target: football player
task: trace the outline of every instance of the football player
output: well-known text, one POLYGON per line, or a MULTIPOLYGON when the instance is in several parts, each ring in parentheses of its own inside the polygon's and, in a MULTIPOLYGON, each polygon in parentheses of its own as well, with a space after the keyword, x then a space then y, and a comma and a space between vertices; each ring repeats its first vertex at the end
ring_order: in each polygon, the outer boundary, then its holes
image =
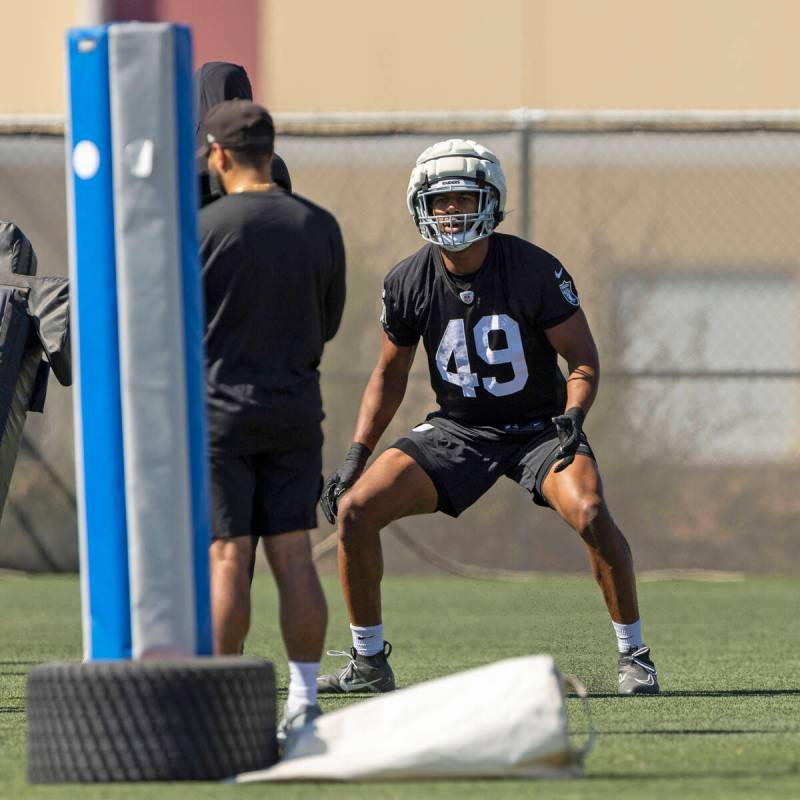
POLYGON ((479 499, 502 475, 512 479, 530 494, 535 504, 555 510, 582 538, 618 638, 618 692, 624 695, 659 692, 656 670, 642 638, 633 564, 629 545, 608 511, 596 462, 582 426, 598 389, 598 353, 572 277, 554 255, 518 237, 494 232, 505 213, 506 181, 496 154, 472 140, 453 139, 437 143, 422 152, 411 174, 407 195, 407 207, 426 245, 392 269, 383 283, 383 349, 362 397, 352 444, 343 463, 324 485, 320 506, 331 523, 338 519, 338 563, 341 584, 350 619, 353 643, 346 666, 318 679, 320 693, 383 692, 396 688, 388 659, 392 645, 384 641, 381 602, 382 553, 379 533, 384 526, 402 517, 439 511, 455 517, 479 499), (384 451, 365 472, 366 463, 403 399, 418 340, 422 339, 439 409, 384 451), (566 380, 556 361, 559 354, 567 363, 566 380))

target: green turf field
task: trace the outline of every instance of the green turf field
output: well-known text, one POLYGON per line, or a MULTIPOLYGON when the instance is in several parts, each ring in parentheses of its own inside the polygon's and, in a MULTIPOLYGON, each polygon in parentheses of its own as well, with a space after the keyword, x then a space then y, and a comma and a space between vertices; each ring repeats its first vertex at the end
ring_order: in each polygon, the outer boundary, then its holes
MULTIPOLYGON (((384 601, 387 635, 396 647, 392 660, 399 682, 408 684, 515 655, 552 652, 563 671, 577 674, 589 687, 598 736, 584 779, 568 781, 492 781, 359 785, 226 786, 213 784, 181 784, 30 787, 25 781, 25 673, 34 663, 80 658, 79 596, 77 578, 29 577, 2 574, 0 586, 0 799, 93 800, 123 798, 350 798, 616 798, 621 796, 679 798, 800 798, 800 579, 756 578, 734 583, 656 582, 639 585, 645 634, 657 664, 663 692, 660 697, 617 698, 614 641, 597 589, 589 579, 544 577, 518 583, 480 582, 448 577, 398 577, 385 580, 384 601)), ((275 624, 275 595, 268 575, 258 574, 254 591, 255 621, 247 652, 275 659, 284 692, 286 672, 275 624)), ((350 645, 338 587, 330 578, 325 584, 332 612, 327 645, 338 650, 350 645)), ((581 719, 577 700, 568 701, 576 725, 581 719)), ((322 707, 335 708, 336 701, 325 701, 322 707)), ((323 667, 340 663, 328 658, 323 667)))

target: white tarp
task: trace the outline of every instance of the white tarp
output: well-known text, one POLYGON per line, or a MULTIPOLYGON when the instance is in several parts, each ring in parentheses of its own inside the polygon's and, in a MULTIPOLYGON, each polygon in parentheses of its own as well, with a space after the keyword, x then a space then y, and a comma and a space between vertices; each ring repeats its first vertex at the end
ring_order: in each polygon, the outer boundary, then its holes
POLYGON ((581 775, 584 752, 572 748, 568 739, 564 698, 560 674, 551 656, 541 655, 509 659, 356 703, 334 713, 322 716, 296 739, 282 761, 269 769, 237 775, 235 782, 322 780, 344 781, 478 778, 565 777, 581 775))

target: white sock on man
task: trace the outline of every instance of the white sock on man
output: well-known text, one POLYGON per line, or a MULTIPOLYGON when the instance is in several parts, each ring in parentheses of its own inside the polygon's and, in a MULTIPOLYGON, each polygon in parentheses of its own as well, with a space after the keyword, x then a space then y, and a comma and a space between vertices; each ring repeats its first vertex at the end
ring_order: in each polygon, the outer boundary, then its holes
POLYGON ((618 651, 621 653, 625 653, 631 650, 642 646, 643 642, 641 634, 641 621, 638 620, 628 625, 611 621, 617 637, 618 651))
POLYGON ((363 627, 350 625, 354 647, 357 653, 364 656, 373 656, 383 651, 384 643, 384 634, 383 623, 376 625, 363 627))
POLYGON ((320 662, 308 662, 288 661, 290 680, 286 708, 288 715, 299 711, 302 707, 317 704, 317 678, 319 671, 320 662))

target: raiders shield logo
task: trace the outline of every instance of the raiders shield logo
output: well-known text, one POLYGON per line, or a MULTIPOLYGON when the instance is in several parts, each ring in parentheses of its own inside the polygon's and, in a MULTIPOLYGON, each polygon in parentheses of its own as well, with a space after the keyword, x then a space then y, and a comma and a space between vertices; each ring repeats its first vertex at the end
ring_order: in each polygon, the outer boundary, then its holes
POLYGON ((567 302, 574 306, 579 306, 580 302, 572 287, 571 281, 565 280, 559 284, 559 287, 563 296, 567 302))
POLYGON ((466 304, 472 304, 474 297, 474 292, 468 290, 460 292, 459 296, 462 301, 466 304))

